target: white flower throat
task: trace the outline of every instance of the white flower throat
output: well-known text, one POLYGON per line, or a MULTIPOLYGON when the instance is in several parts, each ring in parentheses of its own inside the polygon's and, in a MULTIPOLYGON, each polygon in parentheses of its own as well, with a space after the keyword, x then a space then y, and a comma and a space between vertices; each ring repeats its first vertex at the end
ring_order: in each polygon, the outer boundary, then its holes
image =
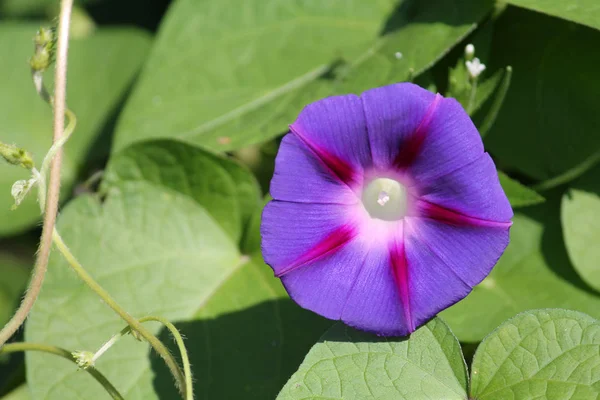
POLYGON ((362 201, 365 208, 372 218, 390 221, 394 221, 402 219, 406 215, 407 207, 407 190, 402 184, 395 180, 387 178, 377 178, 369 182, 364 189, 362 195, 362 201))

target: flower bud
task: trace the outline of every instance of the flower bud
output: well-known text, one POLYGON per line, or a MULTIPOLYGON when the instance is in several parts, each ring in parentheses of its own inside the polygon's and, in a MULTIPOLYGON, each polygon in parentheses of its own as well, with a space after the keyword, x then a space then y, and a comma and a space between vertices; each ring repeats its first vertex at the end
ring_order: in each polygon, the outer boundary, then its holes
POLYGON ((468 60, 472 60, 475 54, 475 48, 473 44, 467 44, 465 48, 465 58, 468 60))

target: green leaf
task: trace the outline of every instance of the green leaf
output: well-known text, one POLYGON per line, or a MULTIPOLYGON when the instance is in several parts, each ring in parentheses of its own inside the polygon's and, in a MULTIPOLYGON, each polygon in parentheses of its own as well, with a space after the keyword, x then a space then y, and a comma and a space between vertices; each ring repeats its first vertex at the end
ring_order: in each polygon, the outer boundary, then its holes
POLYGON ((406 338, 384 338, 357 331, 338 322, 310 351, 299 369, 290 379, 277 398, 278 400, 307 399, 381 400, 420 399, 466 399, 466 389, 467 385, 466 368, 459 343, 444 322, 436 318, 406 338))
POLYGON ((507 0, 507 3, 526 8, 550 15, 576 22, 593 28, 600 29, 600 4, 595 0, 571 0, 567 1, 561 0, 507 0))
POLYGON ((184 194, 201 204, 231 237, 236 242, 240 241, 243 227, 248 223, 253 211, 257 208, 261 196, 255 179, 249 171, 233 160, 211 154, 204 150, 179 142, 167 140, 154 140, 133 145, 118 153, 112 157, 105 173, 105 185, 114 186, 122 182, 143 181, 184 194))
POLYGON ((562 196, 561 217, 566 247, 571 261, 582 279, 597 290, 600 290, 600 252, 598 245, 600 238, 600 184, 598 178, 600 171, 599 165, 575 181, 567 192, 562 196))
POLYGON ((600 32, 588 28, 533 12, 509 6, 495 24, 490 73, 494 72, 510 63, 514 71, 506 99, 495 123, 486 137, 486 146, 504 165, 517 169, 535 179, 544 180, 561 174, 573 168, 597 152, 600 147, 600 135, 589 134, 598 131, 597 95, 600 91, 600 82, 597 78, 597 65, 600 65, 600 54, 594 44, 600 41, 600 32), (575 74, 573 60, 578 60, 575 74))
MULTIPOLYGON (((146 55, 150 38, 140 30, 124 29, 102 29, 86 39, 73 39, 70 44, 68 97, 69 105, 78 116, 78 125, 72 139, 67 143, 62 170, 64 192, 68 194, 86 162, 101 159, 105 154, 99 136, 130 84, 146 55)), ((50 107, 39 98, 34 89, 27 60, 33 53, 32 39, 39 25, 4 23, 0 25, 0 53, 4 56, 0 68, 0 121, 0 140, 6 143, 15 143, 33 153, 38 168, 51 144, 52 114, 50 107)), ((15 181, 28 178, 28 172, 1 162, 0 168, 0 237, 30 228, 39 218, 39 210, 34 193, 15 211, 10 211, 13 201, 9 190, 15 181)), ((47 71, 50 85, 52 71, 47 71)))
MULTIPOLYGON (((206 212, 196 203, 190 199, 172 192, 163 191, 142 182, 124 184, 113 189, 103 205, 92 196, 84 196, 72 201, 62 214, 59 223, 59 230, 77 258, 108 292, 133 315, 158 314, 174 320, 190 319, 196 311, 225 280, 244 263, 230 239, 206 212)), ((123 327, 123 323, 86 287, 81 283, 58 252, 53 252, 45 285, 27 325, 26 340, 54 344, 70 350, 85 350, 94 351, 123 327)), ((80 399, 101 398, 103 388, 78 372, 71 363, 37 354, 28 354, 26 362, 30 387, 34 398, 80 399)), ((147 345, 124 339, 96 364, 126 398, 154 399, 150 363, 147 357, 147 345), (124 367, 128 374, 121 373, 124 367)))
POLYGON ((559 213, 560 195, 547 195, 547 200, 544 204, 522 210, 516 213, 511 231, 511 240, 509 246, 492 272, 468 297, 440 314, 462 342, 478 342, 504 321, 518 313, 531 309, 544 308, 564 308, 584 312, 598 318, 600 317, 600 295, 580 278, 569 261, 563 240, 559 213))
MULTIPOLYGON (((91 196, 80 197, 69 204, 61 214, 59 230, 74 253, 86 268, 117 300, 123 307, 136 316, 161 315, 175 321, 186 337, 195 376, 204 378, 197 381, 196 391, 211 399, 240 398, 255 400, 273 398, 313 343, 331 323, 298 307, 289 300, 282 286, 257 253, 251 257, 240 254, 231 236, 208 210, 217 210, 212 191, 222 193, 222 202, 237 211, 247 199, 221 181, 241 182, 240 187, 251 184, 239 179, 245 172, 237 164, 186 145, 163 141, 136 145, 115 156, 108 169, 104 187, 107 197, 103 204, 91 196), (170 161, 175 155, 185 168, 177 168, 170 161), (202 180, 192 167, 202 167, 202 180), (155 172, 158 165, 164 165, 164 171, 155 172), (236 385, 231 384, 231 375, 236 375, 236 385), (237 169, 239 178, 230 173, 237 169)), ((123 323, 86 288, 77 279, 57 253, 53 253, 45 288, 27 325, 27 339, 55 344, 68 349, 95 350, 113 334, 123 327, 123 323)), ((148 358, 148 346, 126 337, 100 359, 97 366, 115 385, 127 399, 149 400, 178 398, 172 379, 158 357, 148 358)), ((76 371, 72 364, 33 354, 27 358, 28 377, 35 398, 68 400, 106 398, 100 386, 76 371)), ((162 333, 163 342, 172 343, 167 333, 162 333)), ((257 193, 255 186, 246 191, 257 193)), ((148 326, 159 332, 159 326, 148 326)))
POLYGON ((533 190, 523 185, 517 181, 511 178, 501 171, 498 171, 499 179, 502 186, 513 208, 524 207, 539 204, 545 201, 544 197, 533 190))
POLYGON ((520 314, 504 323, 484 340, 477 350, 473 361, 471 381, 471 397, 480 400, 493 400, 516 399, 522 400, 545 399, 596 399, 600 397, 600 322, 582 313, 558 309, 547 309, 531 311, 520 314))
POLYGON ((370 49, 354 62, 343 77, 337 90, 341 93, 359 93, 370 88, 412 79, 430 67, 468 34, 476 28, 478 23, 493 9, 493 1, 487 0, 451 1, 443 0, 413 1, 404 0, 398 7, 387 23, 384 29, 385 34, 374 48, 370 49))
POLYGON ((118 150, 133 142, 154 137, 175 138, 219 151, 231 150, 262 141, 282 133, 304 105, 330 93, 330 81, 317 79, 329 71, 331 64, 339 58, 350 58, 362 51, 373 41, 394 4, 393 0, 370 2, 352 0, 341 2, 248 0, 241 4, 236 0, 178 0, 171 7, 162 25, 151 57, 118 125, 114 148, 118 150))

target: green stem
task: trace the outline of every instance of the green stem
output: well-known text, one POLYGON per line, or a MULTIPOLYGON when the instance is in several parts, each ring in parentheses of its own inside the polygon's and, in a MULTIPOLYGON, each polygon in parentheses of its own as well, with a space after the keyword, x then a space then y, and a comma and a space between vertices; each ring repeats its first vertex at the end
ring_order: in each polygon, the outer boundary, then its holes
POLYGON ((600 150, 599 150, 578 165, 555 177, 549 179, 533 186, 532 189, 536 191, 546 191, 566 183, 579 177, 588 171, 598 163, 600 162, 600 150))
MULTIPOLYGON (((184 370, 185 380, 186 396, 185 400, 193 400, 193 381, 191 367, 187 350, 184 343, 183 338, 178 329, 169 321, 162 317, 149 316, 139 319, 140 323, 150 322, 150 321, 162 323, 170 332, 173 336, 179 349, 181 356, 184 370)), ((132 332, 131 327, 127 326, 118 333, 114 335, 93 355, 92 364, 94 363, 120 339, 132 332)))
POLYGON ((469 98, 469 100, 467 108, 467 112, 470 116, 471 115, 475 106, 476 95, 477 91, 477 78, 473 79, 472 78, 472 83, 471 90, 469 98))
POLYGON ((93 291, 114 311, 127 323, 132 330, 140 334, 154 349, 164 360, 175 379, 179 388, 186 397, 187 395, 185 391, 186 385, 183 373, 172 355, 161 341, 143 326, 138 320, 133 317, 119 305, 105 289, 100 286, 78 261, 64 242, 62 238, 55 229, 53 233, 53 239, 56 246, 73 270, 86 285, 93 291))
MULTIPOLYGON (((73 354, 67 350, 58 347, 40 344, 28 343, 10 343, 12 344, 7 344, 0 349, 0 354, 5 354, 17 352, 32 351, 40 352, 57 355, 73 362, 77 365, 77 361, 73 354)), ((124 400, 124 398, 112 384, 108 380, 105 376, 93 367, 90 367, 85 370, 101 384, 111 396, 115 400, 124 400)))
MULTIPOLYGON (((59 202, 60 184, 61 152, 57 150, 52 160, 48 192, 44 190, 40 196, 48 196, 44 200, 45 209, 41 239, 39 248, 31 279, 25 296, 15 314, 0 332, 0 348, 6 343, 23 324, 33 307, 41 290, 47 270, 59 202)), ((73 0, 61 0, 60 10, 57 47, 55 82, 54 122, 53 129, 53 143, 59 142, 63 136, 64 126, 66 95, 66 85, 68 42, 70 22, 73 0)))
POLYGON ((185 382, 185 388, 186 400, 194 400, 193 391, 193 378, 188 353, 182 336, 174 324, 164 318, 160 317, 149 316, 139 319, 141 323, 149 321, 159 322, 167 328, 173 336, 179 349, 184 370, 185 382))

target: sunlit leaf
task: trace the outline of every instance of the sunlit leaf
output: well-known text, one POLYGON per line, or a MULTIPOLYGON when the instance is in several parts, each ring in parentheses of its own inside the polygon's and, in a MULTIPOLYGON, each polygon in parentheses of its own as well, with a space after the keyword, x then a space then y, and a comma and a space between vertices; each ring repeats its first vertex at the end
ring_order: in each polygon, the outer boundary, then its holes
POLYGON ((557 309, 547 309, 526 312, 508 320, 486 338, 477 350, 472 365, 471 397, 480 400, 493 400, 516 399, 523 400, 546 399, 595 399, 600 397, 600 322, 582 313, 557 309))
POLYGON ((377 400, 465 399, 467 382, 466 369, 459 343, 444 323, 439 319, 434 319, 406 338, 383 338, 357 331, 338 322, 311 350, 297 372, 290 379, 277 398, 279 400, 322 399, 366 400, 377 400))

